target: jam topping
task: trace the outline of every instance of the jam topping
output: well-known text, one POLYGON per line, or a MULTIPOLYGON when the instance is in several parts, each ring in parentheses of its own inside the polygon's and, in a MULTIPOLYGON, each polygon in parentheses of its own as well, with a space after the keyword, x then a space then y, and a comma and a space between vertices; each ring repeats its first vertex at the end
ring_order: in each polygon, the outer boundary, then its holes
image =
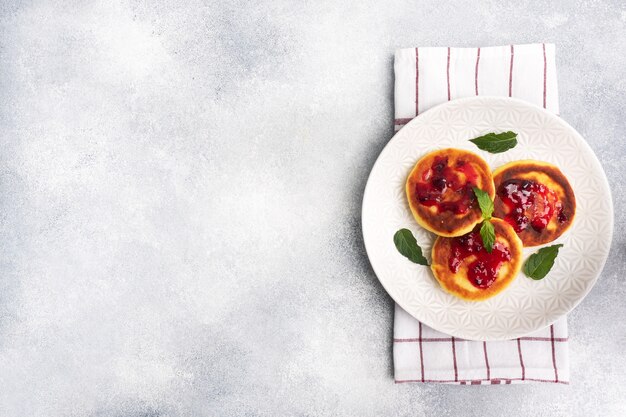
POLYGON ((468 279, 474 286, 481 289, 485 289, 489 287, 495 282, 502 263, 511 260, 511 255, 509 249, 500 242, 495 242, 492 252, 488 253, 484 248, 482 239, 478 228, 471 232, 465 235, 452 239, 451 248, 451 256, 449 260, 449 269, 454 273, 458 272, 460 266, 467 257, 473 256, 474 258, 468 266, 468 279))
POLYGON ((458 160, 452 168, 449 164, 448 157, 439 156, 434 159, 432 166, 422 174, 422 182, 415 183, 415 189, 418 202, 426 207, 435 206, 438 212, 442 212, 449 211, 455 214, 465 214, 472 208, 476 198, 473 191, 473 186, 477 184, 478 175, 472 165, 462 160, 458 160))
POLYGON ((515 230, 518 233, 530 227, 540 233, 546 227, 556 212, 558 223, 564 223, 569 219, 563 212, 562 204, 559 202, 555 193, 543 184, 531 180, 519 179, 511 179, 502 183, 496 192, 508 209, 505 219, 515 230))
POLYGON ((563 223, 567 221, 568 221, 568 217, 563 213, 563 207, 559 204, 561 203, 557 203, 558 205, 557 214, 557 218, 558 222, 562 224, 563 223))

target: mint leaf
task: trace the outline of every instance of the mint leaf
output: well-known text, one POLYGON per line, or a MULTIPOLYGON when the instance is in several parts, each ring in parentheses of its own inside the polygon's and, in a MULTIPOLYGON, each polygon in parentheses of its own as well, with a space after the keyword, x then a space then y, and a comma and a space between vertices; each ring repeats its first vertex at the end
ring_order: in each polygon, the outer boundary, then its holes
POLYGON ((493 225, 490 221, 494 210, 494 204, 488 193, 476 187, 473 187, 474 194, 476 195, 481 211, 483 219, 480 231, 481 238, 482 238, 484 247, 488 253, 492 252, 495 241, 495 230, 493 225))
POLYGON ((535 280, 541 280, 546 276, 551 269, 559 252, 559 248, 563 246, 563 243, 539 249, 536 253, 530 256, 525 263, 524 268, 524 273, 529 277, 535 280))
POLYGON ((476 187, 473 187, 474 194, 476 195, 482 214, 483 220, 490 220, 492 216, 494 209, 494 204, 490 197, 488 193, 476 187))
POLYGON ((469 140, 472 142, 480 149, 492 153, 501 153, 513 148, 517 145, 517 133, 510 131, 500 133, 491 133, 469 140))
POLYGON ((480 234, 483 241, 483 245, 485 249, 488 253, 492 252, 495 241, 495 230, 493 224, 488 220, 484 220, 481 226, 480 234))
POLYGON ((421 247, 418 245, 416 240, 411 231, 407 229, 400 229, 395 234, 393 240, 398 251, 404 256, 414 263, 428 266, 428 260, 423 256, 421 247))

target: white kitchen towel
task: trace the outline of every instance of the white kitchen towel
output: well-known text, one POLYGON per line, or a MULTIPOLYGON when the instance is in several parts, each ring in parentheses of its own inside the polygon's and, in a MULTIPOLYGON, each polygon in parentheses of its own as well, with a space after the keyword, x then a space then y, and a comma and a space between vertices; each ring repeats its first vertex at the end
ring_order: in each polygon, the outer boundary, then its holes
MULTIPOLYGON (((479 95, 514 97, 522 99, 558 114, 558 96, 554 44, 536 44, 475 48, 423 47, 397 50, 395 56, 395 130, 399 129, 413 118, 434 106, 453 99, 479 95)), ((432 382, 473 385, 536 382, 569 383, 568 331, 566 317, 560 319, 552 325, 535 333, 510 341, 488 342, 466 341, 439 332, 421 323, 396 305, 395 309, 393 349, 395 382, 432 382)))

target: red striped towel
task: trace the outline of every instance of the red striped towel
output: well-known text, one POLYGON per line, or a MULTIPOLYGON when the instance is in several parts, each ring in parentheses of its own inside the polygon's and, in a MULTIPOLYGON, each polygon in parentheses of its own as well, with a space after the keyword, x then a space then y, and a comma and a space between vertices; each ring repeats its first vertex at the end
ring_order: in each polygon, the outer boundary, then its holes
MULTIPOLYGON (((480 48, 456 48, 436 47, 401 49, 395 53, 395 129, 399 129, 417 115, 438 104, 458 98, 478 95, 505 96, 523 99, 558 114, 558 96, 554 44, 530 44, 480 48)), ((460 384, 505 384, 529 382, 569 383, 569 367, 567 322, 565 316, 549 327, 523 337, 509 341, 487 342, 466 341, 439 332, 422 324, 396 305, 394 327, 394 365, 396 382, 434 382, 460 384)))

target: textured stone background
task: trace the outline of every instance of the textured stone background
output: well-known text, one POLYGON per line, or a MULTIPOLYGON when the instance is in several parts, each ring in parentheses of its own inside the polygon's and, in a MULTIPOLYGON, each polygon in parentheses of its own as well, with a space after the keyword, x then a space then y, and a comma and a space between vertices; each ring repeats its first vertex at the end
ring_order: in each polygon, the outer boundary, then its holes
POLYGON ((626 414, 626 287, 625 283, 626 123, 626 5, 619 1, 490 1, 430 2, 326 1, 111 1, 3 1, 0 9, 0 416, 219 416, 333 415, 622 416, 626 414), (537 41, 556 42, 562 115, 586 137, 604 165, 614 192, 616 230, 610 259, 595 289, 570 316, 572 369, 571 386, 533 385, 482 388, 393 384, 391 372, 392 303, 374 276, 364 252, 360 228, 360 205, 366 177, 378 153, 392 135, 392 54, 395 48, 422 45, 482 46, 537 41))

